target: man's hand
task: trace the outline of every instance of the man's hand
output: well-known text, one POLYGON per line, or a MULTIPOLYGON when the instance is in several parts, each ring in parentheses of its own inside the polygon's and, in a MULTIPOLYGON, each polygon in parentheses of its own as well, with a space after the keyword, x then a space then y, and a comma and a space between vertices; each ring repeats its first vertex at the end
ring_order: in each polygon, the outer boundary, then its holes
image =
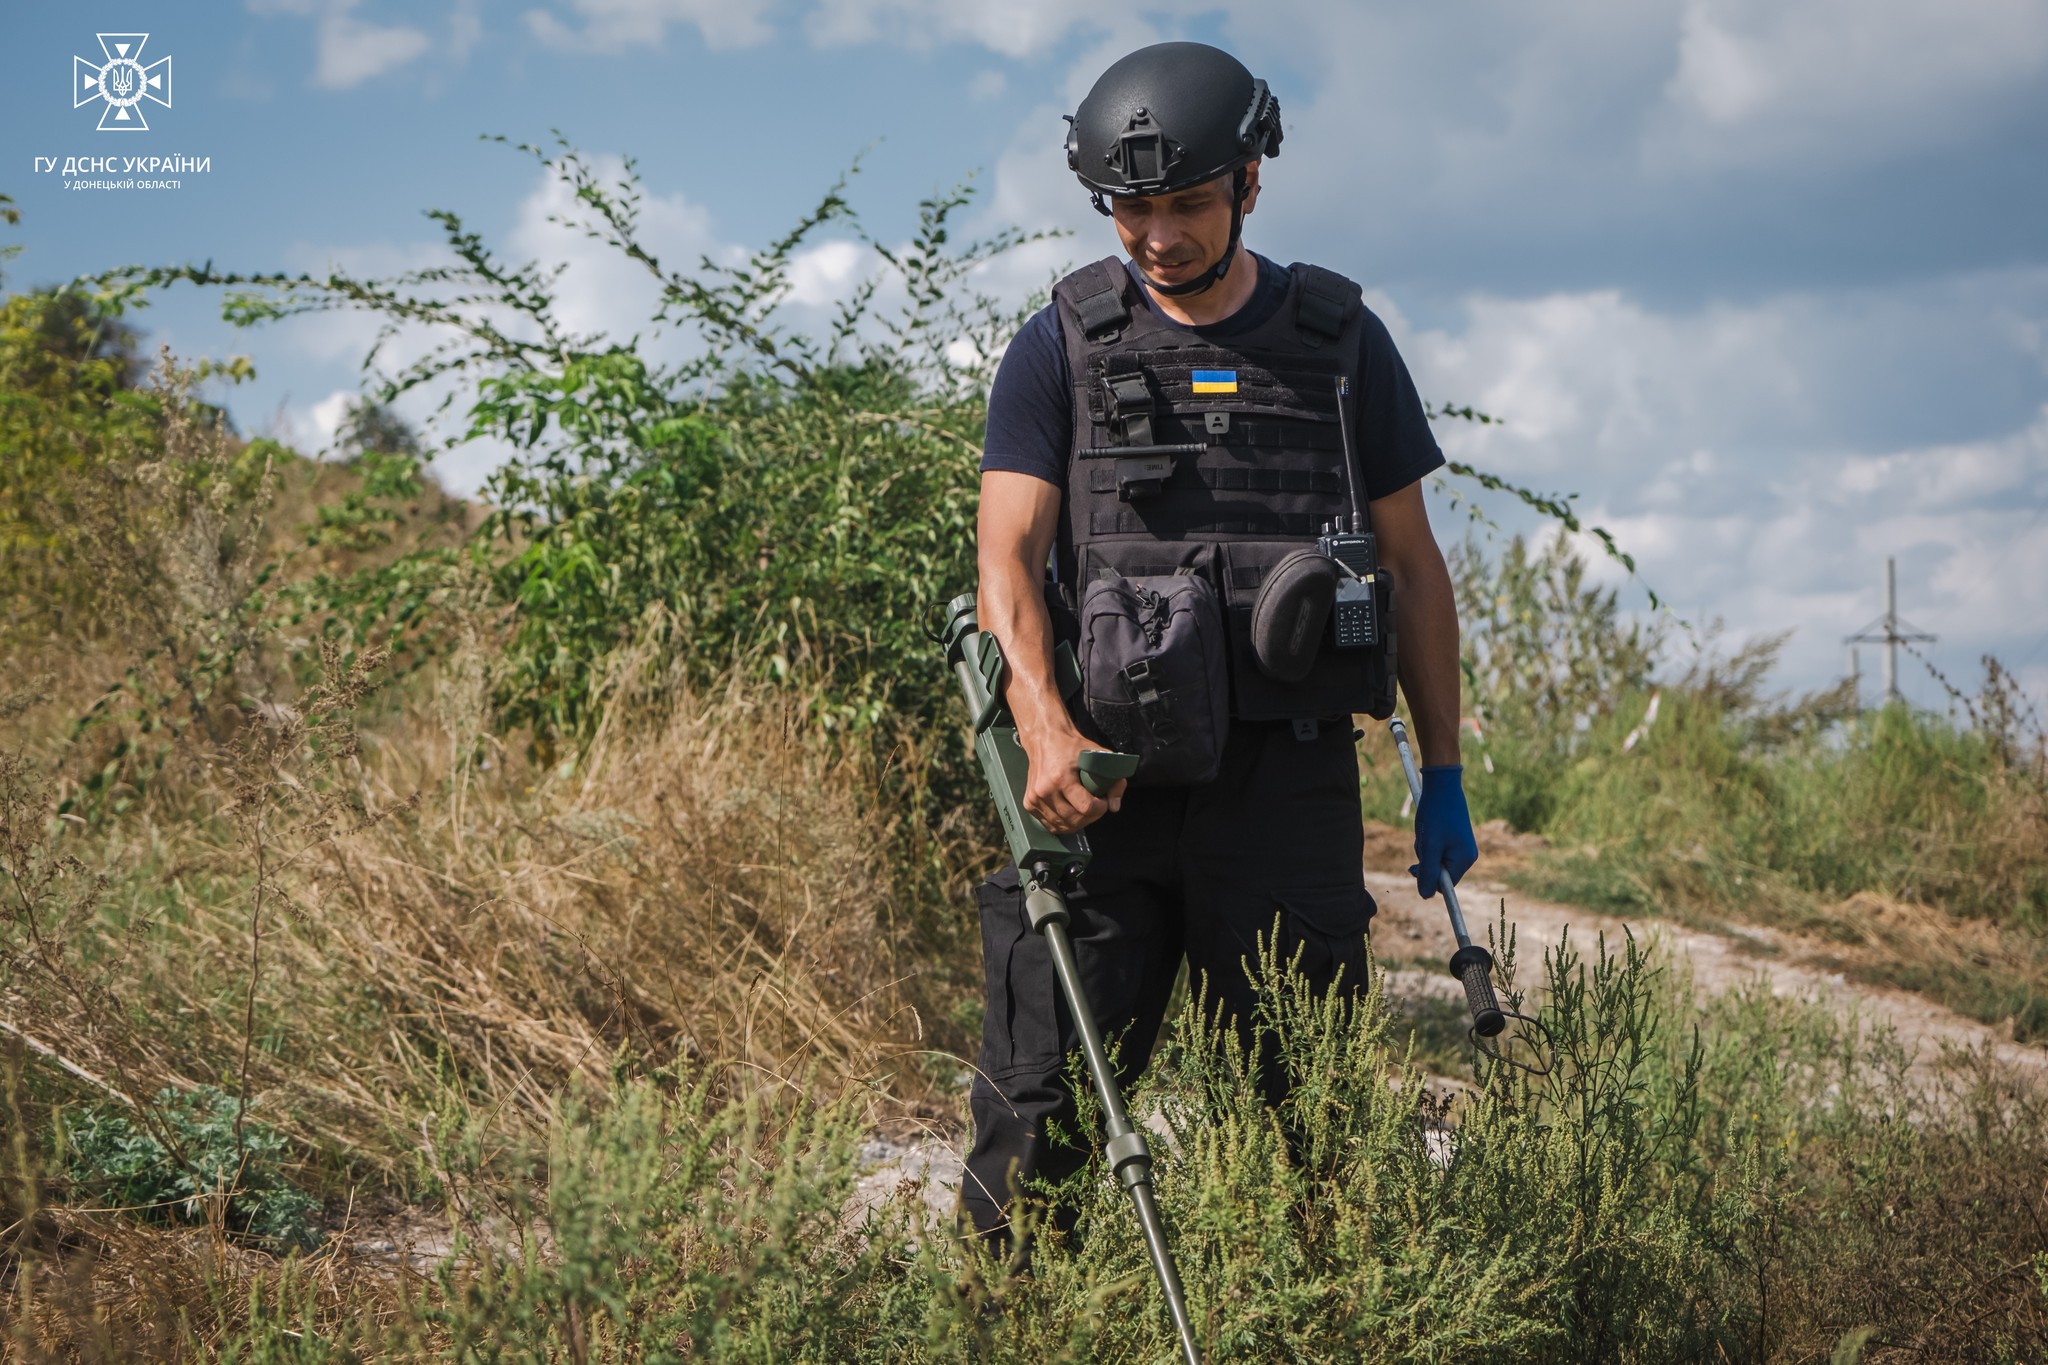
POLYGON ((1023 806, 1053 834, 1074 833, 1120 807, 1126 781, 1116 781, 1106 798, 1093 795, 1081 782, 1077 758, 1083 749, 1098 748, 1070 725, 1052 725, 1026 732, 1020 725, 1019 740, 1029 760, 1023 806))
POLYGON ((1435 896, 1445 875, 1454 887, 1476 861, 1478 853, 1467 802, 1462 789, 1462 765, 1425 767, 1421 769, 1422 795, 1417 805, 1414 824, 1417 864, 1408 870, 1417 878, 1418 894, 1426 899, 1435 896))
POLYGON ((1393 576, 1400 618, 1399 680, 1421 754, 1423 787, 1415 818, 1416 865, 1410 869, 1424 898, 1434 896, 1445 872, 1454 886, 1476 861, 1477 851, 1462 785, 1459 742, 1461 676, 1455 594, 1439 547, 1431 530, 1419 482, 1370 503, 1371 521, 1378 538, 1382 566, 1393 576))

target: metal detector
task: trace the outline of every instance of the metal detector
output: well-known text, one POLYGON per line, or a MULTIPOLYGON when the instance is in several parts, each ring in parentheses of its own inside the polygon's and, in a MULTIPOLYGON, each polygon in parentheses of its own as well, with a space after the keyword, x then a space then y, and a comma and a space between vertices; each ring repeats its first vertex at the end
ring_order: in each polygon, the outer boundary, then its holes
MULTIPOLYGON (((1439 890, 1443 896, 1457 948, 1449 962, 1449 972, 1463 984, 1472 1018, 1470 1034, 1476 1050, 1493 1060, 1537 1076, 1548 1075, 1549 1066, 1539 1067, 1506 1055, 1479 1040, 1497 1038, 1505 1029, 1509 1018, 1519 1021, 1541 1034, 1547 1052, 1551 1036, 1539 1019, 1501 1006, 1492 981, 1492 953, 1471 941, 1455 886, 1445 874, 1439 878, 1439 890)), ((1388 721, 1415 808, 1419 811, 1423 786, 1402 720, 1397 715, 1388 721)))
MULTIPOLYGON (((1047 830, 1023 805, 1028 762, 1002 694, 1007 667, 999 640, 979 630, 974 596, 965 594, 949 603, 942 638, 948 665, 954 670, 973 721, 975 750, 999 812, 1010 853, 1024 881, 1026 912, 1032 929, 1044 938, 1052 954, 1060 987, 1080 1038, 1086 1065, 1104 1114, 1105 1157, 1133 1204, 1188 1365, 1202 1363, 1153 1188, 1151 1155, 1145 1135, 1129 1119, 1091 1007, 1082 989, 1068 934, 1069 913, 1065 898, 1093 854, 1084 834, 1057 835, 1047 830)), ((1079 760, 1081 781, 1099 797, 1136 771, 1138 756, 1101 751, 1083 751, 1079 760)), ((1063 643, 1055 650, 1055 679, 1063 697, 1071 696, 1082 684, 1073 651, 1063 643)))
MULTIPOLYGON (((1463 984, 1473 1022, 1471 1031, 1476 1037, 1494 1038, 1504 1031, 1509 1013, 1502 1010, 1491 979, 1492 957, 1488 950, 1472 943, 1456 890, 1447 875, 1439 875, 1439 888, 1444 899, 1457 948, 1449 962, 1449 972, 1463 984)), ((1415 807, 1419 810, 1422 794, 1422 784, 1402 720, 1396 715, 1388 723, 1415 807)))

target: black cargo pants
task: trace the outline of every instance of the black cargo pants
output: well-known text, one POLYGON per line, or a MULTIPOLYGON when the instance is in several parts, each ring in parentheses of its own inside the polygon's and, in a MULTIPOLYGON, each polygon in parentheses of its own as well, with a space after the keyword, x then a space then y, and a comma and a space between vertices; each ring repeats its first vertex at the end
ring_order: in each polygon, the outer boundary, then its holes
MULTIPOLYGON (((1320 722, 1307 740, 1290 724, 1233 722, 1218 779, 1198 787, 1129 788, 1118 810, 1087 828, 1095 856, 1068 901, 1078 974, 1126 1085, 1144 1070, 1184 954, 1192 987, 1241 1023, 1252 1014, 1259 935, 1270 935, 1278 915, 1282 960, 1301 950, 1299 970, 1324 989, 1338 975, 1353 989, 1365 980, 1365 932, 1375 907, 1364 887, 1356 752, 1348 717, 1320 722)), ((1006 1234, 1008 1205, 1025 1180, 1067 1176, 1087 1161, 1088 1145, 1056 1142, 1048 1124, 1074 1133, 1077 1105, 1066 1079, 1066 1054, 1080 1046, 1045 943, 1030 927, 1015 866, 996 872, 978 890, 987 982, 984 1039, 970 1098, 975 1131, 963 1181, 962 1208, 982 1235, 1006 1234)), ((1268 1103, 1284 1098, 1287 1079, 1266 1065, 1261 1079, 1268 1103)))

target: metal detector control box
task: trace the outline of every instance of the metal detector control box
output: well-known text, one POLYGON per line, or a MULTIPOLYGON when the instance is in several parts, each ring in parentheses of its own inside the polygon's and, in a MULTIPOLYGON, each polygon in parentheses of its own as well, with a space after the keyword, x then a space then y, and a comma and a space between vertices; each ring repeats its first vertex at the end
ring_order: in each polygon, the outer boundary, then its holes
MULTIPOLYGON (((997 638, 978 629, 974 595, 963 595, 948 604, 943 639, 948 664, 953 668, 973 723, 975 750, 996 803, 1011 856, 1024 875, 1035 876, 1040 868, 1076 876, 1092 855, 1084 833, 1052 834, 1023 805, 1028 762, 1002 695, 1008 666, 997 638)), ((1099 751, 1084 751, 1079 761, 1082 782, 1093 794, 1105 796, 1115 781, 1130 777, 1138 765, 1138 756, 1099 751)), ((1071 648, 1063 641, 1055 649, 1055 680, 1063 698, 1070 698, 1081 689, 1080 669, 1071 648)))

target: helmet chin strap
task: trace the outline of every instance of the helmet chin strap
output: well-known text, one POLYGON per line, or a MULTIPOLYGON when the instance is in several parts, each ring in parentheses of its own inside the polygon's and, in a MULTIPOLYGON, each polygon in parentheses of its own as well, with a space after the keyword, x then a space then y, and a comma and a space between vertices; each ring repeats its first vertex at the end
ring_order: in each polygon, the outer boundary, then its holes
POLYGON ((1220 259, 1211 267, 1192 279, 1174 285, 1162 284, 1139 269, 1148 287, 1160 295, 1177 298, 1206 291, 1224 279, 1234 258, 1240 241, 1243 203, 1248 190, 1246 173, 1241 166, 1233 172, 1233 184, 1230 234, 1220 259))

